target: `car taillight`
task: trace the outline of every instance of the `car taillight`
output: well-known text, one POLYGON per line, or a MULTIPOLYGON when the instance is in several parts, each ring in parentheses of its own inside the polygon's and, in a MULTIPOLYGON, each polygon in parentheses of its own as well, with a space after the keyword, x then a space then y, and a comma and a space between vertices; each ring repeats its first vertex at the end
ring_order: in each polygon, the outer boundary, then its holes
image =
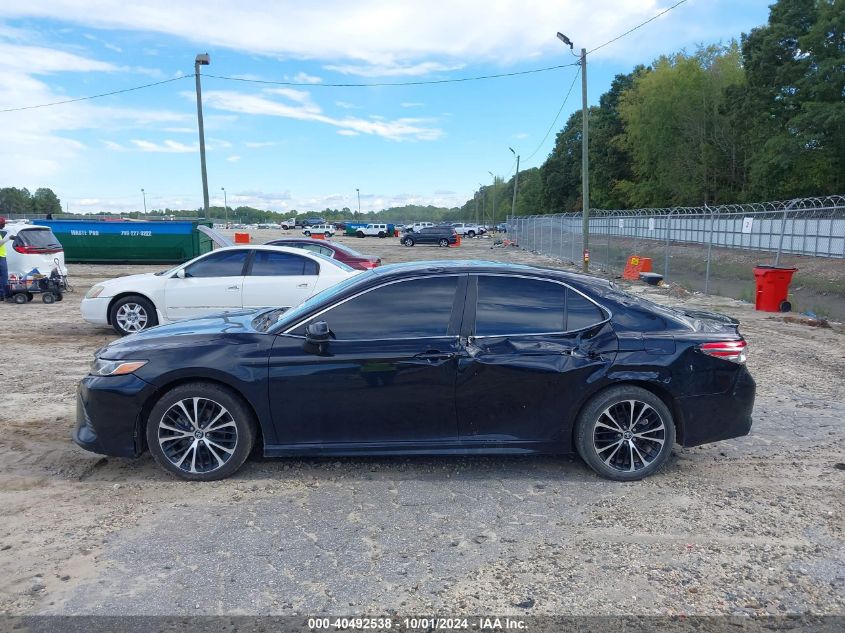
POLYGON ((14 250, 19 253, 24 254, 52 254, 62 252, 62 248, 60 248, 20 245, 14 245, 14 250))
POLYGON ((708 355, 738 363, 745 363, 747 354, 747 343, 742 339, 737 341, 725 341, 704 343, 698 346, 699 350, 708 355))
POLYGON ((364 269, 372 269, 380 265, 380 261, 361 261, 360 264, 364 269))

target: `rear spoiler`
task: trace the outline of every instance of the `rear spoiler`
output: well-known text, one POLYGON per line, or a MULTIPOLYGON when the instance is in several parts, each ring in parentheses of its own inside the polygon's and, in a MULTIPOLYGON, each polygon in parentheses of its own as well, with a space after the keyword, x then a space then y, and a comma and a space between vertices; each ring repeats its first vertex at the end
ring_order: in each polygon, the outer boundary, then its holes
POLYGON ((676 307, 674 309, 693 319, 709 320, 732 325, 739 325, 740 321, 732 317, 720 313, 707 311, 695 310, 689 310, 676 307))

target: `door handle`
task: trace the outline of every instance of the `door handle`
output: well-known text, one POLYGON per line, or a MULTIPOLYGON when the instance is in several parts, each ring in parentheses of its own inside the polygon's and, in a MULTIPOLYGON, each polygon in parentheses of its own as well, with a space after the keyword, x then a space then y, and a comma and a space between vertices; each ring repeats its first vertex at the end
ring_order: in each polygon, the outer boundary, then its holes
POLYGON ((413 358, 423 360, 447 360, 455 357, 457 355, 452 352, 441 352, 434 350, 430 350, 415 355, 413 358))
POLYGON ((227 290, 238 290, 241 288, 237 285, 235 285, 227 288, 227 290))
POLYGON ((307 288, 309 284, 307 283, 302 283, 297 285, 298 288, 307 288))

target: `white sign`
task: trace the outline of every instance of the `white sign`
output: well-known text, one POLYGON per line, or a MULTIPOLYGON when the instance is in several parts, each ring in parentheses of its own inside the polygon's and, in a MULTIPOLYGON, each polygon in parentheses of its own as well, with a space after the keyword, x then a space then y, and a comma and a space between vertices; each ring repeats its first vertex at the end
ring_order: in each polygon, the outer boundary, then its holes
POLYGON ((648 230, 650 231, 654 231, 656 226, 655 222, 655 218, 649 218, 648 223, 648 230))
POLYGON ((624 228, 624 219, 619 219, 619 228, 622 229, 624 228))
POLYGON ((752 234, 753 219, 752 217, 743 217, 742 234, 752 234))

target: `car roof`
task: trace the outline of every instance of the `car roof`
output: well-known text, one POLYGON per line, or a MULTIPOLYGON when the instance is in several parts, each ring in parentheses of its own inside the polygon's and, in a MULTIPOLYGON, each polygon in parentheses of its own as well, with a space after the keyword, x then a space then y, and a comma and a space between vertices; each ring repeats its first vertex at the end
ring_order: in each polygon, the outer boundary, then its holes
POLYGON ((372 271, 375 275, 383 277, 392 276, 406 276, 410 274, 437 274, 446 272, 464 274, 481 274, 486 273, 524 275, 552 278, 584 285, 609 288, 612 282, 598 277, 551 268, 511 263, 482 260, 433 260, 398 263, 381 266, 372 271))

